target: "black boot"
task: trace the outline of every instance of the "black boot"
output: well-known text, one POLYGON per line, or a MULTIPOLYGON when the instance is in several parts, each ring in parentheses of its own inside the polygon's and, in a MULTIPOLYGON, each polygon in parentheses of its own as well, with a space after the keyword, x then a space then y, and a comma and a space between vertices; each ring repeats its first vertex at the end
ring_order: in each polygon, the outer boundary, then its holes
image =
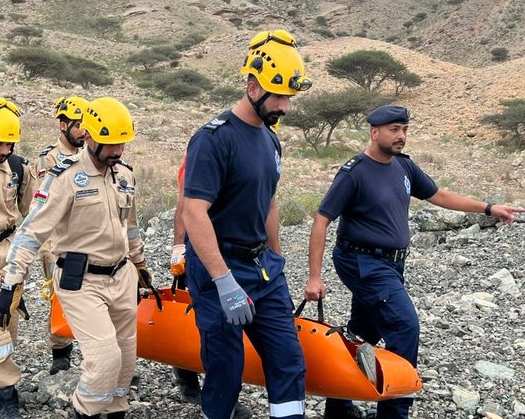
POLYGON ((53 360, 52 365, 50 369, 50 375, 55 375, 61 370, 69 370, 70 366, 71 353, 73 348, 73 344, 72 343, 67 346, 63 348, 59 349, 52 349, 53 360))
POLYGON ((107 419, 124 419, 125 417, 126 412, 124 411, 117 411, 119 412, 115 412, 109 413, 107 415, 107 419))
POLYGON ((88 418, 96 419, 100 419, 101 417, 101 415, 100 414, 90 415, 83 414, 79 412, 75 409, 73 409, 74 413, 74 418, 77 419, 90 419, 88 418))
POLYGON ((352 404, 352 402, 348 400, 335 399, 327 398, 326 401, 324 414, 323 419, 362 419, 363 416, 358 408, 352 404))
POLYGON ((12 386, 5 387, 0 389, 0 418, 21 419, 19 411, 19 403, 18 394, 16 389, 13 384, 12 386))
POLYGON ((234 412, 233 419, 248 419, 252 417, 252 413, 251 411, 248 407, 244 405, 237 401, 234 412))
POLYGON ((199 404, 200 402, 200 393, 201 391, 198 379, 198 375, 195 372, 177 368, 173 368, 173 373, 175 378, 175 382, 180 388, 181 393, 183 400, 190 403, 199 404))

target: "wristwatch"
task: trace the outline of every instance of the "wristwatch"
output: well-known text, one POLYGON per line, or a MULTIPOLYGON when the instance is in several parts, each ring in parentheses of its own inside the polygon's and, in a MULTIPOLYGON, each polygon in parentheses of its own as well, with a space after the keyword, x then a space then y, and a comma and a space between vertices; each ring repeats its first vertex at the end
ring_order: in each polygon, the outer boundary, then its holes
POLYGON ((491 211, 493 204, 491 203, 487 203, 486 208, 485 206, 484 212, 487 216, 491 216, 492 214, 491 215, 491 211))

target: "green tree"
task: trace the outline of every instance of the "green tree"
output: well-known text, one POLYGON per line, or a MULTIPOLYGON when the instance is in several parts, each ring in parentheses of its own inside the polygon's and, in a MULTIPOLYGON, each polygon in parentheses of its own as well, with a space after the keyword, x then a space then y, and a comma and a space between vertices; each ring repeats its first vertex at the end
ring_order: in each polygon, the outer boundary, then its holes
POLYGON ((397 74, 393 79, 395 88, 395 96, 399 96, 407 89, 413 88, 418 86, 422 84, 423 80, 415 73, 406 70, 397 74))
POLYGON ((132 65, 137 65, 143 67, 145 71, 150 71, 153 66, 159 62, 163 61, 166 58, 161 53, 153 51, 152 49, 144 49, 136 53, 131 54, 127 59, 127 62, 132 65))
POLYGON ((33 43, 38 43, 41 39, 43 35, 43 29, 37 27, 27 26, 17 26, 10 31, 7 36, 7 39, 17 42, 15 41, 19 38, 21 45, 30 45, 33 43))
POLYGON ((511 135, 513 139, 517 141, 520 147, 525 147, 525 99, 513 99, 500 102, 505 108, 499 113, 488 115, 481 119, 483 123, 495 125, 498 129, 511 135))
POLYGON ((394 79, 400 73, 407 70, 405 65, 396 60, 389 54, 383 51, 359 50, 345 55, 341 57, 329 61, 327 68, 329 73, 336 77, 347 79, 371 92, 378 90, 385 81, 394 79))
POLYGON ((302 131, 304 142, 314 150, 316 154, 319 154, 321 146, 324 140, 323 135, 329 123, 321 116, 317 112, 316 107, 312 107, 313 103, 306 98, 297 101, 293 109, 288 113, 284 119, 284 123, 287 125, 298 128, 302 131))
POLYGON ((499 48, 495 48, 490 51, 492 55, 492 60, 497 62, 501 62, 506 61, 509 57, 509 52, 506 48, 498 47, 499 48))
POLYGON ((20 65, 28 78, 42 77, 59 82, 66 81, 81 84, 84 88, 88 88, 91 84, 98 85, 107 85, 113 82, 106 67, 100 64, 96 63, 84 58, 63 54, 43 48, 31 47, 19 48, 10 51, 7 58, 10 63, 20 65))

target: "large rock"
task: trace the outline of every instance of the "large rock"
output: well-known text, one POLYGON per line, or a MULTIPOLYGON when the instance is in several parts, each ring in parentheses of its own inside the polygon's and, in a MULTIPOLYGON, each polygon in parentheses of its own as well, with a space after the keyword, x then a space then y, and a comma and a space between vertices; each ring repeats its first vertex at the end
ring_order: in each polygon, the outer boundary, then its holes
POLYGON ((411 245, 416 248, 429 249, 437 245, 439 241, 438 233, 434 232, 418 232, 412 237, 411 241, 411 245))
POLYGON ((50 375, 46 372, 38 382, 38 389, 36 397, 39 402, 43 404, 48 404, 50 407, 55 408, 62 409, 70 405, 70 398, 76 387, 79 376, 79 372, 77 368, 72 368, 67 371, 61 371, 55 375, 50 375))
POLYGON ((459 386, 455 386, 452 391, 452 398, 457 407, 466 411, 472 412, 476 410, 479 404, 480 400, 480 396, 478 392, 473 390, 469 390, 459 386))
POLYGON ((498 379, 511 380, 514 376, 514 370, 503 365, 493 363, 489 361, 482 360, 475 363, 475 368, 480 374, 492 379, 498 379))
POLYGON ((514 400, 513 405, 513 412, 515 416, 521 416, 525 415, 525 404, 517 400, 514 400))
POLYGON ((499 284, 499 289, 503 294, 507 294, 518 298, 521 294, 519 287, 516 282, 514 278, 508 269, 504 268, 489 277, 489 281, 494 283, 499 284))

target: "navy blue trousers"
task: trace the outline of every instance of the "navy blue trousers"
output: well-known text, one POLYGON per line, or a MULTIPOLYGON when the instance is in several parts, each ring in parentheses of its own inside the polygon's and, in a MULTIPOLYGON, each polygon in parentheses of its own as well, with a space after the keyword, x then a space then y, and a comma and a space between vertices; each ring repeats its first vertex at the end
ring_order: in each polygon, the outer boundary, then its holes
MULTIPOLYGON (((351 317, 348 323, 349 330, 358 335, 373 345, 377 344, 381 338, 384 339, 387 349, 403 357, 416 367, 419 341, 419 320, 413 304, 405 288, 403 275, 404 265, 401 261, 396 263, 384 259, 362 254, 344 252, 336 246, 333 252, 333 261, 338 275, 343 282, 352 291, 352 300, 351 317)), ((404 419, 408 418, 409 409, 413 402, 413 398, 400 398, 377 403, 377 419, 404 419)), ((327 405, 333 409, 338 405, 343 407, 345 403, 348 408, 349 401, 327 400, 327 405)))
POLYGON ((216 288, 206 270, 189 245, 186 254, 187 284, 193 300, 197 326, 200 332, 201 344, 201 357, 205 371, 205 378, 201 396, 203 413, 210 419, 229 419, 236 404, 241 387, 244 362, 243 329, 247 334, 262 360, 269 402, 270 418, 304 418, 305 385, 304 380, 305 367, 302 350, 299 343, 293 319, 293 306, 284 274, 284 259, 269 249, 259 256, 260 264, 269 272, 270 281, 264 281, 260 268, 253 261, 234 258, 226 258, 226 262, 236 280, 254 302, 256 314, 252 323, 243 327, 228 324, 223 313, 216 288))

